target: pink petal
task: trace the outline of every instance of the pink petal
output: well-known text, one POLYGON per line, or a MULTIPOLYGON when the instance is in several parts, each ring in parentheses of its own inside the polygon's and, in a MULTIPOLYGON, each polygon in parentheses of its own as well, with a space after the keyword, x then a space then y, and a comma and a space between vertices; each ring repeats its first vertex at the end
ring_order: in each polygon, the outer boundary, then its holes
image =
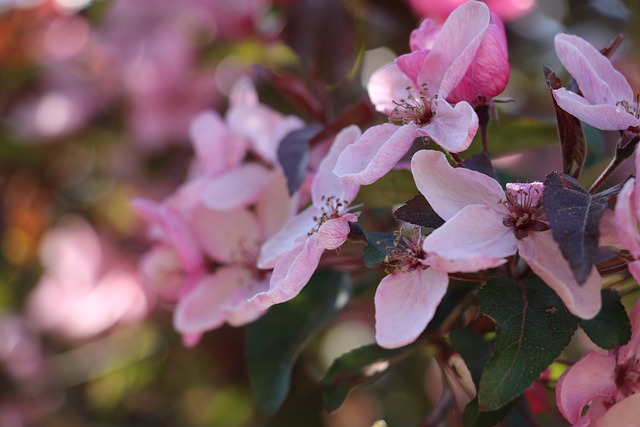
MULTIPOLYGON (((422 64, 429 53, 429 50, 420 50, 399 56, 395 61, 400 71, 408 77, 412 81, 414 86, 417 80, 422 64)), ((401 99, 396 99, 397 102, 401 99)), ((406 98, 406 92, 404 98, 406 98)))
POLYGON ((338 159, 334 172, 339 177, 348 182, 364 185, 370 184, 385 176, 408 151, 417 135, 418 127, 414 124, 399 126, 387 123, 369 128, 357 142, 346 147, 338 159))
POLYGON ((284 254, 278 259, 273 271, 270 283, 270 287, 268 291, 260 293, 251 298, 250 301, 257 309, 267 309, 273 305, 288 301, 294 298, 308 282, 318 266, 322 254, 325 250, 317 244, 317 233, 307 238, 304 243, 284 254))
POLYGON ((359 190, 360 185, 352 183, 346 182, 337 176, 333 172, 339 157, 346 149, 354 144, 362 135, 360 129, 356 126, 349 126, 338 133, 335 138, 330 150, 320 164, 313 180, 311 190, 312 200, 315 206, 321 207, 326 204, 321 198, 333 196, 349 203, 353 201, 359 190))
POLYGON ((259 309, 249 302, 250 298, 259 293, 267 291, 269 287, 270 274, 267 274, 265 280, 255 280, 247 286, 243 287, 232 294, 229 299, 229 314, 227 320, 228 324, 232 326, 241 326, 252 322, 266 313, 266 310, 259 309))
POLYGON ((281 229, 284 225, 293 215, 296 208, 296 200, 289 195, 286 178, 282 170, 278 170, 273 173, 269 182, 265 187, 256 204, 256 209, 262 229, 262 234, 268 239, 281 229))
POLYGON ((247 209, 238 209, 226 211, 215 211, 203 206, 197 210, 191 221, 191 226, 198 241, 204 252, 213 260, 224 263, 247 261, 247 256, 252 254, 256 256, 263 237, 255 214, 247 209))
POLYGON ((247 150, 247 142, 242 138, 231 133, 229 129, 216 112, 212 111, 205 111, 196 116, 191 123, 190 128, 190 134, 196 157, 207 174, 215 176, 238 165, 245 155, 247 150))
MULTIPOLYGON (((618 355, 618 363, 623 365, 626 361, 637 359, 640 354, 640 303, 636 302, 630 314, 630 320, 632 332, 632 337, 628 343, 620 348, 618 355)), ((640 262, 636 261, 629 264, 630 266, 634 264, 636 269, 640 262)))
POLYGON ((603 417, 598 420, 597 427, 611 427, 630 426, 637 425, 638 421, 640 404, 640 392, 627 397, 621 401, 612 406, 603 417))
POLYGON ((478 129, 478 118, 473 108, 466 102, 459 102, 453 107, 446 101, 442 99, 436 99, 434 102, 436 114, 424 128, 424 130, 436 143, 450 152, 457 153, 466 150, 471 143, 478 129))
POLYGON ((235 290, 248 284, 251 280, 250 271, 233 267, 225 267, 219 269, 214 273, 205 277, 186 295, 178 302, 174 314, 174 326, 177 331, 184 333, 199 333, 216 328, 225 323, 228 314, 227 303, 230 296, 235 290))
POLYGON ((625 247, 620 238, 615 221, 615 215, 613 210, 607 208, 604 212, 603 216, 600 223, 600 233, 599 246, 604 247, 609 246, 607 247, 621 248, 625 247))
POLYGON ((323 223, 318 230, 318 245, 327 250, 331 250, 336 249, 346 242, 350 230, 349 221, 343 217, 331 219, 323 223))
POLYGON ((486 256, 476 256, 468 258, 459 258, 453 259, 438 255, 434 253, 429 253, 426 262, 426 264, 441 271, 450 273, 457 272, 476 272, 487 269, 495 268, 506 263, 508 259, 504 258, 494 258, 486 256))
POLYGON ((558 34, 555 38, 556 53, 564 66, 577 82, 584 97, 592 104, 607 104, 614 105, 620 101, 632 102, 634 98, 633 92, 625 78, 621 73, 614 69, 609 59, 603 55, 590 44, 581 38, 573 35, 563 34, 558 34))
POLYGON ((257 266, 262 269, 269 269, 274 267, 279 257, 285 253, 300 245, 317 226, 318 221, 314 218, 321 217, 321 211, 312 205, 302 212, 290 219, 279 231, 263 244, 261 248, 257 266))
POLYGON ((230 91, 229 102, 231 108, 241 106, 254 106, 258 105, 258 96, 253 82, 250 77, 242 76, 233 85, 230 91))
POLYGON ((419 268, 412 271, 394 273, 383 278, 378 287, 375 295, 376 341, 381 347, 390 348, 397 348, 415 341, 432 319, 439 304, 446 292, 448 284, 448 275, 433 268, 423 269, 419 268))
POLYGON ((640 120, 628 113, 623 109, 614 105, 606 104, 592 104, 584 98, 572 92, 567 91, 564 87, 553 91, 553 95, 560 108, 566 111, 580 120, 598 129, 605 130, 624 130, 631 126, 640 126, 640 120))
POLYGON ((615 223, 618 235, 624 247, 630 251, 635 258, 640 258, 640 234, 638 230, 638 214, 635 208, 634 199, 635 179, 629 179, 624 185, 617 197, 614 216, 615 223))
POLYGON ((422 20, 418 28, 412 31, 410 37, 410 47, 412 51, 415 51, 427 49, 431 49, 438 33, 443 26, 431 19, 427 18, 427 19, 422 20))
POLYGON ((458 214, 451 218, 425 238, 423 248, 428 254, 432 253, 453 263, 457 260, 465 265, 476 262, 481 265, 484 259, 491 265, 495 265, 498 259, 513 255, 516 251, 516 239, 511 229, 503 225, 503 216, 491 208, 481 205, 471 205, 463 208, 458 214))
POLYGON ((453 168, 448 162, 443 153, 431 150, 422 150, 414 154, 411 163, 411 169, 418 189, 425 197, 438 215, 447 220, 454 216, 467 205, 483 205, 491 207, 498 212, 503 212, 506 216, 507 210, 498 202, 506 200, 506 195, 497 181, 483 174, 464 168, 453 168))
POLYGON ((407 99, 409 95, 419 98, 419 89, 415 88, 414 82, 402 72, 396 63, 392 62, 384 66, 372 74, 367 85, 367 90, 371 101, 374 105, 377 111, 378 111, 390 116, 397 106, 393 101, 399 101, 403 99, 407 99))
POLYGON ((272 171, 256 163, 246 163, 221 175, 214 179, 210 180, 204 189, 203 201, 210 209, 227 210, 246 206, 256 201, 269 181, 272 171))
POLYGON ((597 270, 594 266, 587 280, 582 286, 578 284, 570 267, 553 238, 550 230, 542 232, 532 232, 525 238, 518 241, 518 248, 520 256, 526 261, 533 271, 537 275, 550 287, 551 287, 562 300, 569 311, 573 314, 584 319, 591 319, 599 313, 601 306, 601 290, 602 280, 597 270))
POLYGON ((454 10, 444 24, 437 36, 430 53, 423 63, 417 83, 419 87, 425 82, 431 94, 439 94, 439 98, 446 99, 451 91, 455 88, 463 77, 474 58, 490 21, 490 13, 488 8, 484 3, 472 1, 464 4, 454 10))
POLYGON ((599 397, 615 397, 617 389, 615 381, 616 360, 614 355, 605 355, 593 350, 568 369, 559 379, 556 388, 556 399, 558 407, 565 418, 573 424, 577 424, 580 419, 583 408, 591 401, 599 397))

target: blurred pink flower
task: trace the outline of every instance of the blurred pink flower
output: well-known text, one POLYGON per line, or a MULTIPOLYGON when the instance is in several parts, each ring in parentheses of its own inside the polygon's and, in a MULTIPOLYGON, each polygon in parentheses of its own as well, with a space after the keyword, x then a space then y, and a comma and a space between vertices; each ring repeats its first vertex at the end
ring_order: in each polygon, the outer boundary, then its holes
POLYGON ((351 126, 338 133, 328 154, 321 163, 313 181, 311 190, 312 204, 302 212, 292 218, 270 239, 261 248, 257 267, 267 269, 273 268, 269 289, 254 296, 250 301, 256 308, 265 309, 275 304, 288 301, 295 297, 308 282, 318 265, 323 251, 329 249, 337 249, 346 241, 350 229, 349 222, 357 222, 357 215, 351 212, 349 206, 359 191, 359 185, 345 182, 338 178, 332 171, 339 155, 362 135, 357 126, 351 126))
POLYGON ((150 308, 151 302, 137 277, 125 264, 104 256, 100 240, 89 224, 78 218, 69 218, 47 233, 43 238, 40 249, 41 260, 45 270, 37 286, 30 295, 27 304, 28 315, 40 329, 59 333, 69 338, 75 339, 88 338, 104 331, 118 323, 130 323, 142 320, 150 308))
MULTIPOLYGON (((624 185, 617 197, 614 215, 616 230, 620 240, 621 246, 629 251, 634 260, 628 263, 628 269, 636 280, 640 282, 640 234, 638 230, 638 224, 640 220, 640 190, 637 178, 630 178, 624 185)), ((636 176, 640 170, 640 153, 636 148, 635 157, 635 162, 636 176)))
POLYGON ((495 261, 518 253, 531 269, 551 287, 563 301, 569 311, 579 317, 587 319, 594 317, 601 308, 601 277, 594 266, 585 284, 578 284, 550 231, 541 207, 543 184, 538 182, 527 184, 507 184, 506 194, 496 180, 478 172, 463 168, 452 168, 442 152, 423 150, 414 155, 412 161, 412 172, 418 189, 426 198, 437 214, 445 220, 445 224, 433 231, 424 241, 424 249, 433 267, 448 272, 464 272, 477 271, 495 266, 495 261))
POLYGON ((603 353, 593 349, 566 371, 559 379, 556 389, 556 401, 562 415, 574 426, 585 427, 589 426, 610 427, 637 425, 640 405, 640 352, 640 303, 636 303, 631 313, 632 338, 626 345, 603 353), (588 409, 585 414, 584 408, 588 405, 588 409))
MULTIPOLYGON (((430 49, 421 49, 399 57, 393 62, 384 66, 373 74, 367 86, 370 98, 377 110, 386 114, 392 123, 375 126, 365 131, 357 143, 347 148, 339 158, 334 172, 343 179, 363 185, 371 184, 388 173, 407 152, 416 138, 432 139, 446 150, 457 153, 466 150, 470 144, 478 128, 478 118, 473 109, 467 102, 460 102, 452 107, 446 100, 464 77, 472 63, 490 25, 490 12, 484 3, 470 2, 462 5, 453 12, 439 31, 430 49)), ((432 38, 433 28, 425 25, 420 27, 412 36, 412 43, 415 47, 420 41, 432 38)))
MULTIPOLYGON (((407 0, 414 13, 419 17, 427 17, 435 19, 437 21, 444 21, 455 8, 469 0, 441 0, 437 1, 431 0, 407 0)), ((536 0, 484 0, 491 11, 496 14, 502 19, 506 21, 512 20, 524 15, 532 11, 536 4, 536 0)))
POLYGON ((603 130, 625 130, 631 127, 635 128, 635 132, 640 132, 640 122, 639 113, 636 109, 637 104, 632 90, 625 78, 621 73, 614 69, 609 59, 580 37, 564 34, 558 34, 555 38, 555 44, 556 52, 562 63, 579 85, 581 96, 564 88, 557 89, 553 91, 554 98, 560 107, 575 117, 596 128, 603 130))

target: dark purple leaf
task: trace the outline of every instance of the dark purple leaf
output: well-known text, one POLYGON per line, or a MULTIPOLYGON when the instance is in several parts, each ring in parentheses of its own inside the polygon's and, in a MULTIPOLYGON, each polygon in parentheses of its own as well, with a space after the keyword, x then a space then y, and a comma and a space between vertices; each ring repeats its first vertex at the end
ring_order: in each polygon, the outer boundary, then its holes
POLYGON ((439 227, 445 222, 432 208, 424 196, 420 194, 408 201, 394 212, 394 216, 395 218, 412 224, 434 229, 439 227))
POLYGON ((565 174, 555 172, 547 175, 544 184, 543 205, 554 239, 558 244, 563 255, 568 262, 578 283, 583 284, 590 274, 598 249, 598 244, 600 233, 599 225, 610 198, 620 190, 622 183, 603 192, 591 195, 573 178, 565 174))
POLYGON ((278 158, 287 179, 287 186, 290 194, 293 194, 298 189, 305 179, 306 175, 309 158, 309 141, 323 128, 318 125, 310 125, 301 129, 291 132, 284 137, 278 148, 278 158))
POLYGON ((482 153, 474 155, 464 160, 463 163, 464 167, 486 175, 492 178, 497 180, 493 167, 490 156, 486 152, 482 152, 482 153))
MULTIPOLYGON (((560 108, 552 96, 555 112, 558 130, 559 141, 561 146, 563 163, 563 172, 577 179, 583 167, 586 155, 586 140, 581 125, 580 121, 567 112, 560 108)), ((544 74, 548 86, 552 91, 562 87, 562 83, 555 73, 547 67, 544 67, 544 74)))
POLYGON ((297 109, 302 111, 315 121, 322 122, 326 122, 326 116, 325 109, 321 101, 314 95, 310 91, 306 85, 297 77, 290 75, 281 75, 269 74, 269 82, 293 104, 295 105, 297 109))

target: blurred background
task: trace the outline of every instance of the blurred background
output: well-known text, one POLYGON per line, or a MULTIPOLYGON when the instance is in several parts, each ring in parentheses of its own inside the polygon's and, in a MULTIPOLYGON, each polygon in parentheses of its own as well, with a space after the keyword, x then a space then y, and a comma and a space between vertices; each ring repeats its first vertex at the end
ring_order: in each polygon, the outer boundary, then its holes
MULTIPOLYGON (((149 248, 146 225, 135 216, 128 200, 137 195, 160 201, 184 181, 193 155, 188 129, 192 117, 208 108, 224 113, 230 88, 238 76, 247 75, 256 82, 262 103, 310 122, 318 120, 312 109, 301 109, 290 86, 283 85, 283 76, 292 76, 320 100, 329 118, 356 102, 368 99, 364 85, 371 72, 409 49, 408 36, 426 15, 442 21, 460 1, 405 0, 0 0, 0 427, 151 426, 299 426, 368 427, 381 418, 391 426, 418 426, 441 393, 442 375, 426 354, 409 357, 376 383, 354 391, 340 409, 330 414, 323 410, 319 382, 334 358, 350 349, 373 342, 373 290, 352 301, 340 317, 306 347, 294 369, 291 395, 275 418, 267 416, 256 407, 248 381, 244 344, 245 328, 224 327, 208 333, 195 348, 186 348, 172 326, 172 308, 138 267, 140 256, 149 248)), ((499 105, 500 123, 492 123, 501 173, 511 179, 542 179, 548 171, 561 169, 550 96, 541 73, 545 64, 568 80, 553 50, 553 35, 562 31, 579 35, 602 48, 619 32, 626 38, 612 59, 638 93, 640 86, 638 4, 629 0, 495 0, 487 4, 506 21, 512 76, 503 97, 515 101, 499 105)), ((609 160, 616 137, 586 128, 590 149, 583 180, 592 180, 609 160)), ((536 396, 543 401, 554 398, 544 389, 536 396)), ((563 423, 551 415, 547 425, 563 423)))

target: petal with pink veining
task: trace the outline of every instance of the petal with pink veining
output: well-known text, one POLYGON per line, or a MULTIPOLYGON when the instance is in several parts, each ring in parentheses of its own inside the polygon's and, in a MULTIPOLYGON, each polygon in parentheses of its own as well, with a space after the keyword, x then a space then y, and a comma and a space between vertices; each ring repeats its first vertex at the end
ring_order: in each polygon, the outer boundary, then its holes
MULTIPOLYGON (((416 51, 402 55, 396 58, 395 62, 400 71, 410 79, 415 86, 422 64, 430 51, 425 49, 416 51)), ((429 96, 434 96, 436 93, 430 93, 429 96)), ((399 102, 399 99, 395 100, 399 102)))
POLYGON ((439 145, 448 151, 456 153, 466 150, 471 143, 478 129, 478 118, 473 108, 466 102, 459 102, 453 107, 446 101, 442 99, 437 99, 432 103, 435 107, 435 115, 428 124, 424 127, 424 131, 439 145))
POLYGON ((338 133, 335 138, 329 152, 321 162, 312 183, 311 190, 312 200, 315 206, 321 207, 325 204, 321 197, 328 197, 333 196, 338 198, 343 201, 352 202, 359 190, 360 185, 352 183, 346 182, 338 177, 333 171, 340 155, 350 146, 358 140, 362 135, 360 129, 356 126, 349 126, 338 133))
POLYGON ((603 354, 593 350, 568 369, 559 379, 556 389, 556 399, 558 407, 566 419, 573 424, 578 423, 584 407, 591 401, 599 397, 615 397, 617 388, 615 381, 616 376, 615 372, 616 366, 615 356, 603 354))
POLYGON ((488 8, 484 3, 472 1, 464 4, 453 11, 442 27, 435 40, 429 55, 425 58, 417 82, 417 87, 426 83, 430 93, 438 93, 441 99, 446 99, 449 94, 460 82, 474 58, 489 24, 490 20, 490 13, 488 8))
POLYGON ((421 21, 420 26, 411 32, 409 44, 412 51, 415 51, 427 49, 431 49, 438 33, 442 27, 442 25, 428 18, 421 21))
POLYGON ((209 181, 204 188, 203 202, 212 209, 223 210, 228 210, 246 206, 256 201, 266 186, 269 182, 270 176, 273 172, 257 163, 246 163, 209 181))
POLYGON ((349 182, 364 185, 371 184, 386 175, 408 151, 418 134, 418 127, 414 124, 399 126, 387 123, 369 128, 355 143, 346 147, 338 159, 334 172, 337 176, 349 182))
POLYGON ((445 258, 453 262, 459 259, 461 263, 474 261, 473 258, 477 258, 479 263, 482 259, 498 259, 510 256, 516 252, 516 239, 512 230, 503 225, 503 215, 484 205, 470 205, 465 207, 457 214, 451 218, 425 238, 423 248, 428 254, 433 253, 438 256, 445 258), (473 260, 465 261, 468 257, 473 260))
POLYGON ((375 71, 370 78, 367 87, 368 94, 377 111, 378 111, 390 116, 397 106, 394 101, 406 100, 409 95, 419 97, 419 90, 415 88, 414 82, 402 72, 395 62, 392 62, 375 71))
POLYGON ((506 263, 508 259, 504 258, 495 258, 487 256, 478 256, 462 258, 448 258, 444 256, 440 256, 434 253, 428 253, 427 264, 441 271, 453 273, 454 272, 476 272, 487 269, 495 268, 506 263))
POLYGON ((640 126, 640 120, 633 116, 623 109, 615 105, 605 104, 592 104, 584 98, 572 92, 567 91, 564 87, 553 91, 553 95, 559 107, 566 111, 580 120, 598 129, 605 130, 624 130, 631 126, 640 126))
POLYGON ((448 275, 433 268, 423 269, 419 268, 408 272, 397 272, 383 278, 378 287, 375 294, 376 342, 383 348, 396 348, 411 343, 421 334, 433 317, 435 311, 446 292, 448 284, 448 275))
POLYGON ((507 216, 508 212, 499 202, 506 199, 505 193, 497 181, 481 173, 464 168, 453 168, 448 162, 443 153, 431 150, 421 150, 414 155, 411 162, 411 169, 418 189, 425 197, 438 215, 447 220, 455 215, 466 206, 479 204, 491 207, 507 216))
POLYGON ((318 245, 327 250, 331 250, 336 249, 346 242, 350 229, 349 223, 358 219, 354 214, 348 214, 338 218, 330 219, 325 222, 319 227, 318 234, 318 245))
POLYGON ((269 290, 256 295, 249 300, 256 307, 260 309, 266 309, 273 305, 288 301, 294 298, 303 288, 308 282, 318 266, 322 254, 325 250, 318 245, 316 233, 305 240, 302 244, 283 254, 278 260, 274 268, 271 278, 269 290))
POLYGON ((607 104, 614 105, 618 102, 623 101, 632 102, 634 97, 633 92, 626 79, 619 71, 615 70, 609 59, 603 55, 590 44, 578 36, 563 34, 558 34, 555 38, 555 46, 556 52, 563 65, 577 82, 584 97, 592 104, 607 104))
POLYGON ((528 236, 518 241, 518 248, 520 256, 525 260, 530 267, 548 286, 552 288, 562 300, 569 311, 573 314, 583 319, 590 319, 597 315, 601 307, 601 295, 602 279, 594 265, 586 282, 582 286, 578 284, 570 267, 553 238, 551 230, 541 232, 530 232, 528 236))

